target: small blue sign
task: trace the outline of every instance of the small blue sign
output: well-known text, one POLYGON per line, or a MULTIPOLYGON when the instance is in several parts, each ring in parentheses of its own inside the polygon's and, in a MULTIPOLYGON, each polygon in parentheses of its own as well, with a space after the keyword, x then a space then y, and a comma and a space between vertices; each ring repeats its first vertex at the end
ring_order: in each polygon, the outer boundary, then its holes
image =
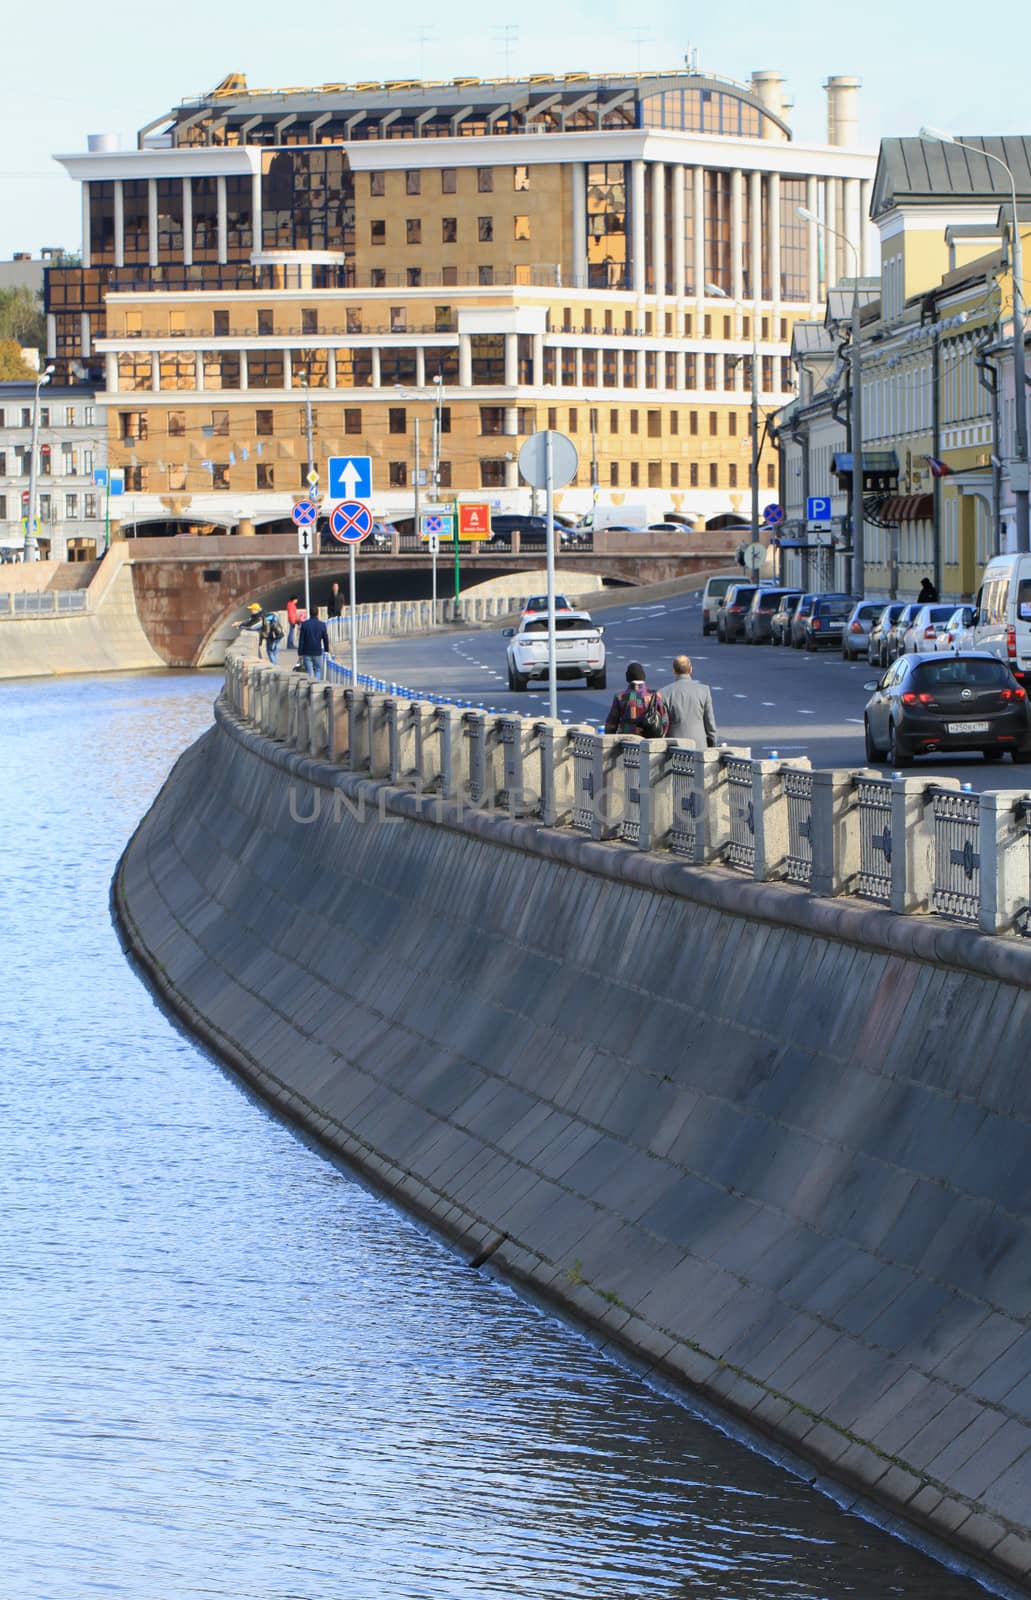
POLYGON ((806 508, 806 516, 808 522, 821 522, 830 521, 832 516, 832 503, 830 497, 816 496, 807 497, 806 508))
POLYGON ((95 468, 93 471, 93 481, 96 486, 101 487, 105 487, 107 483, 107 468, 95 468))
POLYGON ((454 518, 452 513, 425 513, 420 516, 420 533, 422 538, 438 537, 453 538, 454 530, 454 518))
POLYGON ((317 518, 317 507, 311 500, 302 500, 294 505, 291 511, 291 518, 298 527, 313 525, 317 518))
POLYGON ((370 507, 355 500, 344 500, 334 508, 329 520, 331 534, 341 542, 354 543, 362 541, 372 532, 373 518, 370 507))
POLYGON ((123 469, 110 469, 109 476, 109 492, 111 496, 118 496, 124 494, 125 486, 125 477, 123 469))
POLYGON ((328 492, 330 498, 356 501, 368 499, 372 494, 372 458, 368 456, 331 456, 328 460, 329 485, 328 492))
POLYGON ((776 503, 772 503, 764 508, 763 513, 764 522, 768 525, 775 525, 784 520, 784 512, 783 507, 776 503))

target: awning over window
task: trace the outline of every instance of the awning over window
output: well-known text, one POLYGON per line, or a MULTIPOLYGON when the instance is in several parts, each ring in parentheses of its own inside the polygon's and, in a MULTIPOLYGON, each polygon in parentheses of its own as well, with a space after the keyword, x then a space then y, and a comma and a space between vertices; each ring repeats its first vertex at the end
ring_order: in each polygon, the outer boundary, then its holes
POLYGON ((933 512, 933 494, 918 494, 912 495, 889 497, 884 500, 878 508, 876 514, 879 521, 889 523, 918 521, 932 518, 933 512))
MULTIPOLYGON (((868 451, 863 449, 863 476, 876 475, 897 475, 899 469, 897 456, 894 451, 868 451)), ((832 461, 832 471, 835 476, 851 475, 853 468, 853 456, 851 452, 835 452, 832 461)))

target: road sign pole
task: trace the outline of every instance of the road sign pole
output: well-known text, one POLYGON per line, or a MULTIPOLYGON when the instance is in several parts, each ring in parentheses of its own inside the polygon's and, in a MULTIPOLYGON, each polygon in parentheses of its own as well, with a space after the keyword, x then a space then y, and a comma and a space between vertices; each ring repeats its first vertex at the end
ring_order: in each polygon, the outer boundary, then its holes
POLYGON ((553 449, 551 429, 545 432, 546 546, 547 601, 548 613, 549 717, 557 720, 557 660, 555 586, 554 515, 553 449))
POLYGON ((352 687, 357 687, 358 665, 356 593, 356 546, 354 542, 349 542, 349 609, 351 677, 352 687))
POLYGON ((437 559, 439 547, 439 537, 434 537, 431 541, 432 601, 432 625, 436 626, 437 614, 437 559))
POLYGON ((459 503, 457 497, 453 503, 454 523, 454 597, 456 607, 460 599, 460 572, 459 549, 459 503))

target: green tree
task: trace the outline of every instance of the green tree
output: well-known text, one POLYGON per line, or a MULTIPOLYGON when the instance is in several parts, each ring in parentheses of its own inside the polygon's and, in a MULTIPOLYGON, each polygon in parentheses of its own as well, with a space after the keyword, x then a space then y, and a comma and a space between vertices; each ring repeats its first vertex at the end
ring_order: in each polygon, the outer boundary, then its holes
POLYGON ((38 295, 24 285, 0 291, 0 340, 13 340, 22 346, 42 349, 44 338, 44 319, 38 295))
POLYGON ((30 364, 23 358, 21 341, 14 338, 1 338, 0 343, 0 381, 34 380, 37 374, 30 364))

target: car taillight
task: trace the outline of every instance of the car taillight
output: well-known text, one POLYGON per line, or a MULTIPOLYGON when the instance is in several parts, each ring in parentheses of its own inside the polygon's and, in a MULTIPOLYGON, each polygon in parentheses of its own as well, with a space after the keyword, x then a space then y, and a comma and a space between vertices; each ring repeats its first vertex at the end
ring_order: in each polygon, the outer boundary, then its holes
POLYGON ((937 635, 937 629, 932 626, 925 626, 924 635, 925 640, 935 639, 937 635))
POLYGON ((811 628, 815 631, 819 630, 821 625, 819 618, 813 618, 811 622, 811 628))
POLYGON ((901 695, 902 704, 910 706, 918 705, 935 705, 934 697, 930 693, 924 692, 917 693, 912 691, 907 691, 901 695))
POLYGON ((861 624, 857 621, 853 621, 850 625, 850 631, 857 633, 861 633, 863 630, 861 624))
POLYGON ((1022 687, 1017 686, 1012 688, 1005 688, 1000 691, 1000 698, 1004 701, 1017 701, 1027 699, 1026 692, 1022 687))
POLYGON ((1015 625, 1010 624, 1007 628, 1006 640, 1007 656, 1012 659, 1015 659, 1017 655, 1015 625))

